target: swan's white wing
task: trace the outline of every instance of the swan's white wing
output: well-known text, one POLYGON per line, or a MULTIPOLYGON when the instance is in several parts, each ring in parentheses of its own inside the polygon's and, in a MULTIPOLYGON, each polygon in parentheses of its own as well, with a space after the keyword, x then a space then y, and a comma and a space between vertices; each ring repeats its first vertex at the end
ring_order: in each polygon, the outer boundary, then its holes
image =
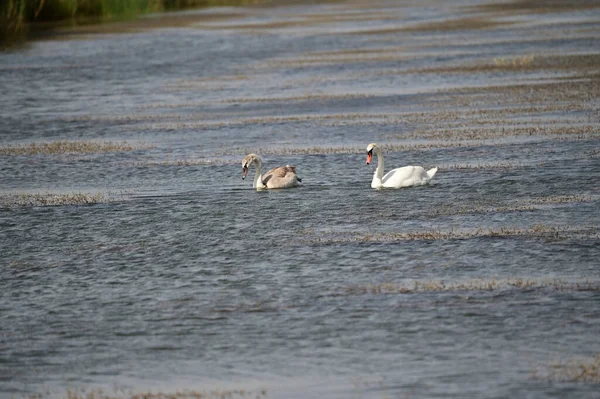
POLYGON ((404 167, 394 169, 385 174, 382 180, 384 187, 394 188, 407 187, 417 185, 421 185, 429 182, 430 178, 426 171, 420 166, 406 166, 404 167))

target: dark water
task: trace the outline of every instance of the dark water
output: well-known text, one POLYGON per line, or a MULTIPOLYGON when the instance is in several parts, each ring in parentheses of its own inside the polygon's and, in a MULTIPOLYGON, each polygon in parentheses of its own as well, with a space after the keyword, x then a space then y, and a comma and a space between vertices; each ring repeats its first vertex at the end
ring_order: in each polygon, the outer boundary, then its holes
POLYGON ((381 2, 248 9, 245 17, 184 27, 36 42, 18 51, 0 54, 0 145, 5 146, 55 140, 128 141, 140 149, 115 153, 0 156, 0 193, 106 193, 111 202, 87 205, 0 208, 0 398, 42 393, 59 394, 69 387, 145 390, 266 389, 268 397, 489 397, 598 397, 598 385, 535 377, 536 372, 559 360, 590 358, 600 352, 600 238, 597 82, 572 96, 540 93, 537 84, 578 78, 576 68, 525 68, 421 73, 427 68, 450 68, 531 55, 540 58, 599 54, 599 9, 492 16, 516 23, 494 28, 357 33, 361 30, 394 28, 476 15, 471 2, 401 5, 381 2), (364 164, 367 143, 406 145, 385 152, 387 169, 412 164, 441 168, 431 185, 403 190, 370 190, 373 168, 364 164), (303 188, 256 193, 241 177, 241 158, 249 151, 261 153, 265 167, 296 164, 303 188), (592 284, 596 289, 523 288, 422 290, 409 293, 362 291, 356 288, 392 284, 412 288, 415 282, 476 283, 496 280, 592 284), (364 239, 371 234, 466 231, 446 239, 364 239), (444 137, 468 129, 493 132, 490 138, 444 137), (588 133, 571 135, 550 134, 551 129, 586 127, 588 133), (523 235, 477 233, 478 229, 523 229, 523 235), (477 111, 508 111, 481 124, 477 111), (508 95, 499 88, 517 83, 529 89, 508 95), (534 226, 559 229, 560 235, 536 234, 534 226), (538 128, 534 135, 509 134, 519 127, 538 128), (419 138, 412 132, 438 131, 438 138, 419 138), (241 24, 287 23, 239 29, 241 24))

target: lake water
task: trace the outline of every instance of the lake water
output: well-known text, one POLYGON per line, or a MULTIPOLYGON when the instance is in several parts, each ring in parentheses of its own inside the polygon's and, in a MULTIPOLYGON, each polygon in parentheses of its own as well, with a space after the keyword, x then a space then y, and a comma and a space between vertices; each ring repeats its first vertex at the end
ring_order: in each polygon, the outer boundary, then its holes
POLYGON ((219 389, 236 397, 303 398, 473 397, 482 398, 598 397, 598 382, 575 379, 566 364, 589 361, 600 352, 600 148, 600 8, 532 8, 498 9, 473 2, 359 2, 217 9, 175 14, 183 22, 145 30, 145 18, 105 34, 84 26, 0 55, 0 146, 7 149, 41 142, 76 141, 126 143, 134 148, 124 151, 0 155, 0 363, 0 398, 64 395, 66 389, 145 392, 208 391, 219 389), (431 185, 397 190, 371 190, 372 166, 364 165, 369 142, 383 145, 387 169, 408 165, 440 168, 431 185), (304 186, 294 189, 257 192, 241 176, 241 158, 251 151, 260 154, 265 168, 295 164, 304 186), (14 195, 100 193, 106 200, 91 204, 21 205, 14 195))

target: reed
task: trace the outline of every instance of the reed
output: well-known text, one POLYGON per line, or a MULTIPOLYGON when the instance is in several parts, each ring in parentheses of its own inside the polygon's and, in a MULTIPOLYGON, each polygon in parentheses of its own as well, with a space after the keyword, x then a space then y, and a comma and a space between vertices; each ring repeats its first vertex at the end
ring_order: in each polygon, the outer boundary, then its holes
POLYGON ((72 20, 87 18, 108 19, 132 17, 143 12, 158 11, 162 9, 162 0, 129 0, 125 1, 113 0, 5 0, 0 3, 0 47, 7 47, 20 39, 24 39, 29 29, 29 24, 33 22, 52 22, 72 20))
POLYGON ((0 48, 5 48, 26 37, 30 24, 40 22, 57 22, 74 21, 91 23, 134 18, 138 15, 153 12, 170 11, 198 7, 230 5, 242 5, 256 3, 258 0, 2 0, 0 4, 0 48))

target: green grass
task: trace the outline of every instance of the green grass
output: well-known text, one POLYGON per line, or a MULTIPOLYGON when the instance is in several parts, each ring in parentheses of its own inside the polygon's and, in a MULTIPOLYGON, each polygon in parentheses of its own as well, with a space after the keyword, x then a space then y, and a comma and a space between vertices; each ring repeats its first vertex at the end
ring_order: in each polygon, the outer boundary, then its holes
POLYGON ((244 5, 256 3, 258 0, 2 0, 0 4, 0 49, 8 47, 26 38, 29 27, 32 23, 63 22, 74 21, 101 22, 134 18, 139 15, 153 12, 170 11, 199 7, 230 5, 244 5))

